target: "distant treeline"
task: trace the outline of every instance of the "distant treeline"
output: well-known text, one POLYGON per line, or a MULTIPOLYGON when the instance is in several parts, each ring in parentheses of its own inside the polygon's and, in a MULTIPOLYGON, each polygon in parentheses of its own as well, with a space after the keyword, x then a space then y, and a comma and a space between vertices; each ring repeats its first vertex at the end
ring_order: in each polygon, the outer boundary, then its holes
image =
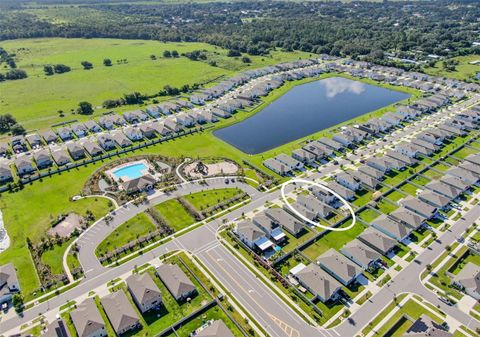
MULTIPOLYGON (((469 53, 480 53, 480 49, 471 47, 477 38, 480 27, 480 3, 476 1, 388 1, 382 3, 364 2, 311 2, 255 1, 220 3, 150 4, 108 4, 113 1, 95 1, 95 5, 83 5, 63 8, 51 15, 68 15, 68 24, 59 24, 35 16, 35 9, 28 12, 21 9, 0 10, 0 39, 9 39, 39 37, 82 37, 87 38, 102 37, 132 39, 151 39, 163 41, 194 41, 205 42, 250 55, 265 55, 273 48, 355 57, 361 55, 371 55, 379 59, 383 57, 382 51, 394 52, 396 56, 404 58, 432 54, 443 56, 454 56, 469 53)), ((48 16, 48 8, 43 8, 42 14, 48 16)))

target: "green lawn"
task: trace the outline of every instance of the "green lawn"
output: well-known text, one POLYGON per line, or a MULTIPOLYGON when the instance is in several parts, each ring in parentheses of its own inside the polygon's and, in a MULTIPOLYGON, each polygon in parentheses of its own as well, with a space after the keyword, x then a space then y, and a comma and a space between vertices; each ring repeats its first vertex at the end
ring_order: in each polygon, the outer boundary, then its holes
MULTIPOLYGON (((220 76, 230 76, 236 71, 297 59, 301 57, 306 58, 310 54, 299 52, 273 52, 271 57, 251 57, 252 65, 243 64, 240 59, 226 58, 227 50, 203 43, 164 43, 159 41, 108 39, 76 39, 47 38, 43 39, 10 40, 2 42, 2 46, 10 53, 15 53, 18 68, 26 70, 29 76, 27 79, 2 83, 2 99, 0 103, 0 110, 12 113, 27 129, 46 128, 52 124, 71 119, 85 119, 90 117, 72 115, 70 109, 75 109, 79 101, 87 100, 95 106, 100 106, 104 100, 120 98, 124 94, 136 91, 148 94, 156 93, 166 85, 174 87, 214 80, 220 76), (217 62, 217 67, 211 66, 206 62, 192 61, 185 57, 163 59, 162 55, 164 50, 177 50, 180 54, 196 50, 206 50, 212 59, 217 62), (50 76, 44 75, 43 65, 63 63, 72 68, 71 72, 50 76), (84 70, 80 63, 85 60, 93 63, 94 67, 90 70, 84 70), (104 58, 110 58, 113 64, 110 68, 103 65, 104 58), (66 112, 65 117, 59 117, 58 110, 66 112), (117 60, 127 59, 127 63, 117 64, 117 60), (157 59, 153 61, 149 55, 155 55, 157 59)), ((100 115, 105 109, 97 109, 94 115, 100 115)), ((134 106, 125 108, 133 110, 134 106)))
POLYGON ((399 187, 400 190, 412 196, 415 196, 418 188, 416 186, 409 183, 405 183, 399 187))
POLYGON ((365 209, 358 213, 357 214, 358 217, 367 223, 370 224, 371 220, 372 221, 380 215, 377 211, 374 210, 369 208, 365 208, 365 209))
POLYGON ((45 251, 42 255, 41 259, 43 263, 51 268, 52 274, 61 274, 64 272, 63 263, 62 258, 63 260, 63 255, 66 249, 74 239, 71 239, 59 245, 55 245, 52 249, 45 251))
POLYGON ((189 214, 177 200, 172 199, 159 204, 154 207, 162 216, 167 222, 170 227, 176 231, 178 231, 194 223, 195 219, 189 214))
POLYGON ((233 188, 223 188, 225 189, 206 190, 206 191, 190 194, 184 197, 186 199, 199 211, 201 211, 213 206, 221 202, 232 198, 244 192, 239 189, 233 188))
POLYGON ((435 171, 431 169, 422 172, 422 176, 423 175, 428 178, 432 180, 437 180, 441 178, 444 174, 440 172, 435 171))
POLYGON ((378 210, 385 214, 389 214, 398 208, 399 206, 385 199, 383 199, 377 202, 377 206, 378 210))
POLYGON ((385 196, 385 197, 392 201, 397 202, 397 201, 406 197, 406 195, 401 193, 402 192, 397 191, 393 191, 386 195, 385 196))
POLYGON ((463 148, 451 154, 457 158, 462 159, 463 159, 472 154, 478 154, 478 149, 477 149, 470 147, 463 147, 463 148))
POLYGON ((145 213, 140 213, 135 216, 118 227, 106 238, 99 245, 96 250, 97 255, 102 255, 121 247, 126 244, 157 229, 156 225, 152 221, 145 213))
POLYGON ((480 266, 480 255, 478 255, 468 252, 462 259, 457 262, 451 270, 452 273, 456 275, 457 274, 462 270, 467 263, 473 263, 478 266, 480 266))
POLYGON ((359 207, 363 206, 370 202, 372 199, 373 192, 365 189, 362 190, 357 192, 356 193, 356 197, 354 201, 351 203, 359 207))
POLYGON ((437 61, 434 67, 424 67, 424 70, 427 74, 436 76, 447 77, 463 80, 470 80, 475 79, 476 72, 480 72, 480 65, 473 65, 468 63, 470 62, 480 60, 480 57, 477 55, 469 55, 465 56, 461 56, 452 58, 460 63, 456 67, 456 71, 448 71, 442 67, 443 61, 437 61))

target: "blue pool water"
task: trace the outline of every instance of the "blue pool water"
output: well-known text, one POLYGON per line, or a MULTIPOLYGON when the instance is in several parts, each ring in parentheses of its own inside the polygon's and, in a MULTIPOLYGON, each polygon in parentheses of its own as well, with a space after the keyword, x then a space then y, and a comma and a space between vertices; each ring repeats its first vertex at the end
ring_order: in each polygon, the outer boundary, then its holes
POLYGON ((279 246, 275 246, 274 249, 276 251, 280 251, 282 248, 279 246))
POLYGON ((133 164, 114 171, 113 172, 114 175, 118 178, 122 178, 126 177, 130 180, 138 178, 142 176, 144 176, 143 175, 142 171, 146 170, 147 166, 143 163, 136 163, 138 164, 133 164))
POLYGON ((339 77, 333 77, 312 82, 295 87, 253 116, 233 125, 214 131, 214 135, 244 152, 251 154, 257 154, 314 133, 396 102, 409 98, 409 94, 339 77))

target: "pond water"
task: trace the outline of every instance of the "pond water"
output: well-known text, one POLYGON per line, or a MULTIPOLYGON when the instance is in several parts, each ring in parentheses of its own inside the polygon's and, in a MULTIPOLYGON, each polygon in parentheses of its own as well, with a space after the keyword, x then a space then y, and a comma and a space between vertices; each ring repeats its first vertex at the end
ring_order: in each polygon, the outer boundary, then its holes
POLYGON ((256 114, 240 122, 219 130, 214 131, 214 135, 246 153, 255 154, 263 152, 300 138, 317 132, 399 101, 409 98, 409 94, 339 77, 332 77, 296 86, 256 114))

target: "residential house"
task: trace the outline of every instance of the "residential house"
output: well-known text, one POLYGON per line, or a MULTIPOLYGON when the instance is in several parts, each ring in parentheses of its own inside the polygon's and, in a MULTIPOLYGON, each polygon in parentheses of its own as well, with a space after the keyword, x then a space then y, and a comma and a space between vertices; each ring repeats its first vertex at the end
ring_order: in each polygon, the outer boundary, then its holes
POLYGON ((276 160, 285 165, 292 170, 298 170, 303 168, 303 163, 296 160, 292 158, 292 157, 282 153, 275 157, 276 160))
POLYGON ((318 216, 317 212, 312 211, 296 201, 290 204, 284 204, 282 208, 290 214, 294 216, 295 217, 300 217, 298 214, 311 221, 317 220, 318 216))
POLYGON ((92 141, 88 140, 82 143, 82 144, 85 149, 91 157, 93 157, 101 155, 103 152, 103 151, 99 145, 92 141))
POLYGON ((384 178, 384 174, 383 172, 372 167, 367 165, 363 165, 358 168, 358 171, 371 177, 377 180, 380 180, 384 178))
POLYGON ((268 238, 277 244, 283 241, 286 237, 285 233, 282 230, 280 226, 267 216, 263 214, 258 214, 252 218, 252 222, 265 233, 268 238))
POLYGON ((126 121, 118 115, 116 114, 108 114, 99 118, 99 124, 104 128, 108 130, 112 129, 116 126, 122 126, 126 125, 126 121))
POLYGON ((25 141, 25 137, 21 135, 16 135, 18 136, 13 136, 11 140, 11 144, 13 152, 18 154, 19 153, 26 152, 27 150, 27 145, 25 141))
POLYGON ((128 147, 128 146, 132 145, 132 141, 126 137, 124 133, 119 130, 119 131, 112 133, 112 137, 115 142, 122 148, 128 147))
POLYGON ((428 149, 429 153, 431 153, 436 152, 439 148, 439 146, 431 143, 427 141, 417 138, 413 138, 411 141, 412 143, 421 147, 424 148, 428 149))
POLYGON ((465 159, 465 161, 467 161, 477 165, 480 165, 480 154, 470 154, 472 155, 468 155, 465 159))
POLYGON ((39 135, 35 133, 36 134, 30 134, 25 136, 25 138, 29 144, 32 149, 39 147, 43 145, 43 143, 40 136, 39 135))
POLYGON ((177 133, 181 131, 182 129, 182 125, 174 118, 167 118, 163 120, 164 126, 165 126, 173 132, 177 133))
POLYGON ((406 142, 401 142, 400 144, 396 145, 394 150, 399 153, 403 155, 408 157, 413 158, 417 157, 419 151, 418 147, 413 145, 413 144, 406 142))
POLYGON ((397 241, 391 238, 385 234, 372 227, 369 227, 361 233, 357 238, 368 246, 374 249, 378 252, 384 255, 388 255, 397 245, 397 241))
POLYGON ((403 337, 421 337, 425 336, 434 337, 453 337, 454 335, 448 332, 444 327, 433 320, 428 316, 426 314, 422 314, 408 329, 403 335, 403 337))
POLYGON ((284 176, 292 174, 292 171, 288 166, 273 158, 269 158, 263 162, 263 165, 276 173, 281 176, 284 176))
POLYGON ((22 155, 24 156, 19 157, 14 160, 14 164, 16 168, 19 175, 21 176, 27 174, 28 174, 34 171, 34 168, 32 164, 31 157, 27 155, 22 155))
POLYGON ((102 131, 101 127, 93 120, 86 120, 88 121, 84 122, 85 127, 87 128, 89 132, 93 133, 97 133, 102 131))
POLYGON ((418 229, 421 225, 423 225, 426 219, 426 218, 405 208, 406 207, 400 207, 390 213, 389 216, 393 218, 399 222, 414 229, 418 229))
POLYGON ((156 179, 152 176, 149 174, 147 174, 140 177, 126 181, 122 183, 122 188, 129 194, 139 192, 152 190, 153 189, 155 184, 156 184, 156 179))
POLYGON ((361 241, 357 239, 354 239, 346 244, 340 251, 344 255, 358 265, 364 270, 373 269, 375 268, 375 264, 381 259, 381 254, 361 241))
POLYGON ((156 137, 156 132, 154 128, 151 125, 144 123, 140 125, 139 128, 145 138, 151 139, 156 137))
POLYGON ((355 142, 355 137, 352 135, 344 132, 341 132, 334 134, 332 138, 333 140, 334 141, 339 143, 346 147, 351 147, 355 142))
POLYGON ((304 267, 292 276, 306 289, 322 302, 324 303, 330 300, 335 299, 338 293, 342 286, 340 282, 330 275, 319 266, 314 263, 310 263, 309 265, 304 267))
POLYGON ((163 122, 164 121, 153 121, 150 125, 161 137, 165 137, 171 135, 172 131, 168 128, 167 128, 163 122))
POLYGON ((141 110, 135 110, 133 111, 124 112, 123 115, 123 116, 126 121, 131 124, 135 124, 148 120, 148 115, 144 112, 141 110))
POLYGON ((361 189, 360 182, 354 177, 348 173, 344 172, 341 172, 335 176, 335 181, 339 184, 353 191, 356 191, 361 189))
POLYGON ((133 274, 126 279, 127 287, 134 301, 141 313, 144 313, 150 310, 159 307, 163 303, 161 294, 160 290, 148 272, 145 272, 141 274, 133 274))
POLYGON ((388 172, 392 169, 394 169, 394 165, 393 160, 389 160, 388 157, 372 157, 366 160, 366 164, 371 167, 384 173, 388 172))
POLYGON ((480 301, 480 267, 472 262, 467 262, 469 263, 465 264, 458 274, 454 276, 453 283, 458 287, 465 291, 469 295, 475 299, 480 301))
POLYGON ((53 159, 58 166, 62 166, 67 164, 71 162, 71 160, 70 156, 66 153, 64 149, 59 149, 51 152, 53 159))
POLYGON ((146 107, 146 112, 151 116, 154 118, 157 118, 161 116, 161 113, 162 111, 159 105, 151 105, 146 107))
POLYGON ((86 136, 87 134, 87 130, 86 126, 82 123, 76 123, 72 125, 72 130, 78 138, 81 138, 86 136))
POLYGON ((137 313, 130 303, 124 291, 122 290, 118 290, 102 298, 101 303, 115 333, 119 336, 129 331, 135 330, 141 326, 139 317, 138 317, 137 313))
POLYGON ((434 217, 437 212, 437 211, 436 207, 430 205, 414 197, 410 196, 400 200, 399 203, 407 209, 424 217, 427 219, 430 219, 434 217))
POLYGON ((394 220, 395 219, 387 215, 383 214, 371 221, 371 226, 375 228, 381 232, 398 241, 402 241, 408 237, 411 233, 412 229, 406 226, 401 223, 394 220))
POLYGON ((457 177, 449 175, 447 175, 440 178, 440 180, 441 182, 453 187, 461 190, 462 192, 467 190, 470 186, 471 185, 457 177))
POLYGON ((320 138, 316 141, 323 145, 335 151, 340 151, 343 149, 343 145, 340 143, 331 139, 324 137, 320 138))
POLYGON ((234 337, 233 333, 232 333, 223 321, 218 319, 211 322, 206 325, 203 325, 200 330, 196 330, 195 337, 234 337))
POLYGON ((436 208, 446 210, 448 207, 451 200, 451 199, 443 195, 442 195, 430 190, 423 190, 423 191, 417 194, 417 198, 426 203, 436 208))
POLYGON ((318 217, 325 218, 332 214, 335 210, 330 206, 320 201, 316 198, 310 195, 299 195, 297 199, 297 202, 311 212, 312 212, 318 217))
POLYGON ((10 303, 13 297, 13 295, 20 292, 20 288, 15 268, 12 262, 4 265, 0 266, 0 305, 4 303, 10 303))
POLYGON ((399 152, 390 150, 387 150, 386 152, 386 156, 390 158, 392 158, 402 162, 408 166, 412 166, 419 162, 418 161, 418 160, 413 157, 408 156, 399 152))
POLYGON ((95 302, 94 298, 87 298, 73 310, 70 313, 71 320, 76 331, 78 337, 106 337, 107 333, 105 323, 95 302))
POLYGON ((303 224, 294 217, 288 213, 284 210, 279 208, 270 208, 265 211, 265 215, 271 219, 277 224, 291 234, 297 237, 301 235, 305 230, 303 224))
MULTIPOLYGON (((310 153, 314 156, 315 160, 319 160, 325 157, 325 152, 319 147, 318 143, 312 142, 303 146, 302 149, 303 150, 310 153)), ((300 158, 297 154, 293 153, 298 150, 294 150, 296 151, 292 152, 292 157, 298 160, 300 160, 300 158)))
POLYGON ((376 190, 380 182, 376 179, 358 170, 356 171, 351 172, 351 175, 358 181, 362 184, 372 189, 376 190))
POLYGON ((0 162, 0 181, 3 182, 8 181, 13 179, 13 178, 9 164, 9 161, 4 159, 3 158, 0 162))
POLYGON ((174 298, 178 301, 183 301, 193 297, 196 295, 197 291, 195 286, 192 282, 179 266, 175 264, 163 264, 156 268, 156 270, 158 275, 167 288, 174 298))
POLYGON ((433 191, 448 198, 452 200, 456 198, 461 195, 462 191, 462 190, 442 182, 442 181, 435 180, 426 184, 425 187, 432 191, 433 191))
POLYGON ((52 165, 52 161, 50 157, 49 151, 46 149, 42 149, 35 152, 34 152, 33 156, 35 161, 38 168, 41 169, 48 167, 52 165))
POLYGON ((42 136, 47 144, 51 144, 56 142, 58 138, 57 134, 51 130, 46 130, 42 135, 42 136))
POLYGON ((70 337, 71 335, 69 330, 65 322, 62 318, 56 318, 56 319, 46 326, 41 336, 46 337, 70 337))
POLYGON ((195 124, 195 120, 188 114, 184 112, 181 112, 175 115, 175 116, 177 123, 184 127, 193 127, 195 124))
POLYGON ((479 180, 479 176, 465 169, 458 167, 452 167, 449 169, 444 173, 456 177, 471 185, 477 184, 479 180))
POLYGON ((444 138, 445 137, 440 137, 436 134, 430 132, 424 131, 417 135, 417 139, 422 140, 429 143, 433 144, 437 146, 441 146, 443 144, 444 138))
POLYGON ((231 117, 231 113, 230 113, 227 111, 217 108, 211 108, 209 111, 215 116, 221 118, 226 119, 231 117))
POLYGON ((339 196, 348 201, 350 201, 354 199, 355 197, 355 192, 350 189, 346 188, 343 186, 335 182, 329 182, 327 186, 329 188, 336 192, 339 196))
POLYGON ((107 133, 100 134, 97 138, 99 144, 104 150, 108 151, 116 148, 115 141, 111 135, 107 133))
POLYGON ((309 164, 313 164, 317 158, 316 159, 316 155, 310 152, 303 149, 297 149, 292 151, 292 158, 298 161, 308 165, 309 164))
POLYGON ((458 167, 466 170, 471 172, 472 173, 477 176, 480 176, 480 165, 475 164, 470 162, 464 161, 458 165, 458 167))
POLYGON ((327 204, 332 204, 335 202, 336 198, 333 194, 329 192, 325 189, 317 186, 312 186, 308 188, 314 196, 321 201, 327 204))
POLYGON ((57 132, 60 137, 63 141, 66 141, 72 139, 72 132, 70 128, 68 127, 61 127, 57 129, 57 132))
POLYGON ((235 228, 235 232, 241 241, 245 243, 250 249, 257 250, 263 252, 272 248, 273 246, 273 242, 271 242, 264 231, 258 227, 251 221, 242 221, 237 224, 235 228))
POLYGON ((334 156, 334 150, 321 143, 318 141, 312 141, 307 144, 315 147, 323 153, 322 157, 319 158, 321 158, 326 156, 330 156, 330 157, 334 156))
POLYGON ((143 135, 141 131, 138 127, 128 127, 123 130, 123 131, 126 136, 132 141, 138 141, 143 139, 143 135))
POLYGON ((71 156, 74 160, 78 160, 84 158, 85 156, 85 151, 83 147, 78 143, 77 142, 74 142, 67 144, 67 148, 71 156))
POLYGON ((357 267, 357 265, 335 250, 336 249, 331 248, 321 255, 316 259, 317 264, 331 275, 336 278, 339 282, 345 286, 352 285, 362 273, 361 269, 357 267))

